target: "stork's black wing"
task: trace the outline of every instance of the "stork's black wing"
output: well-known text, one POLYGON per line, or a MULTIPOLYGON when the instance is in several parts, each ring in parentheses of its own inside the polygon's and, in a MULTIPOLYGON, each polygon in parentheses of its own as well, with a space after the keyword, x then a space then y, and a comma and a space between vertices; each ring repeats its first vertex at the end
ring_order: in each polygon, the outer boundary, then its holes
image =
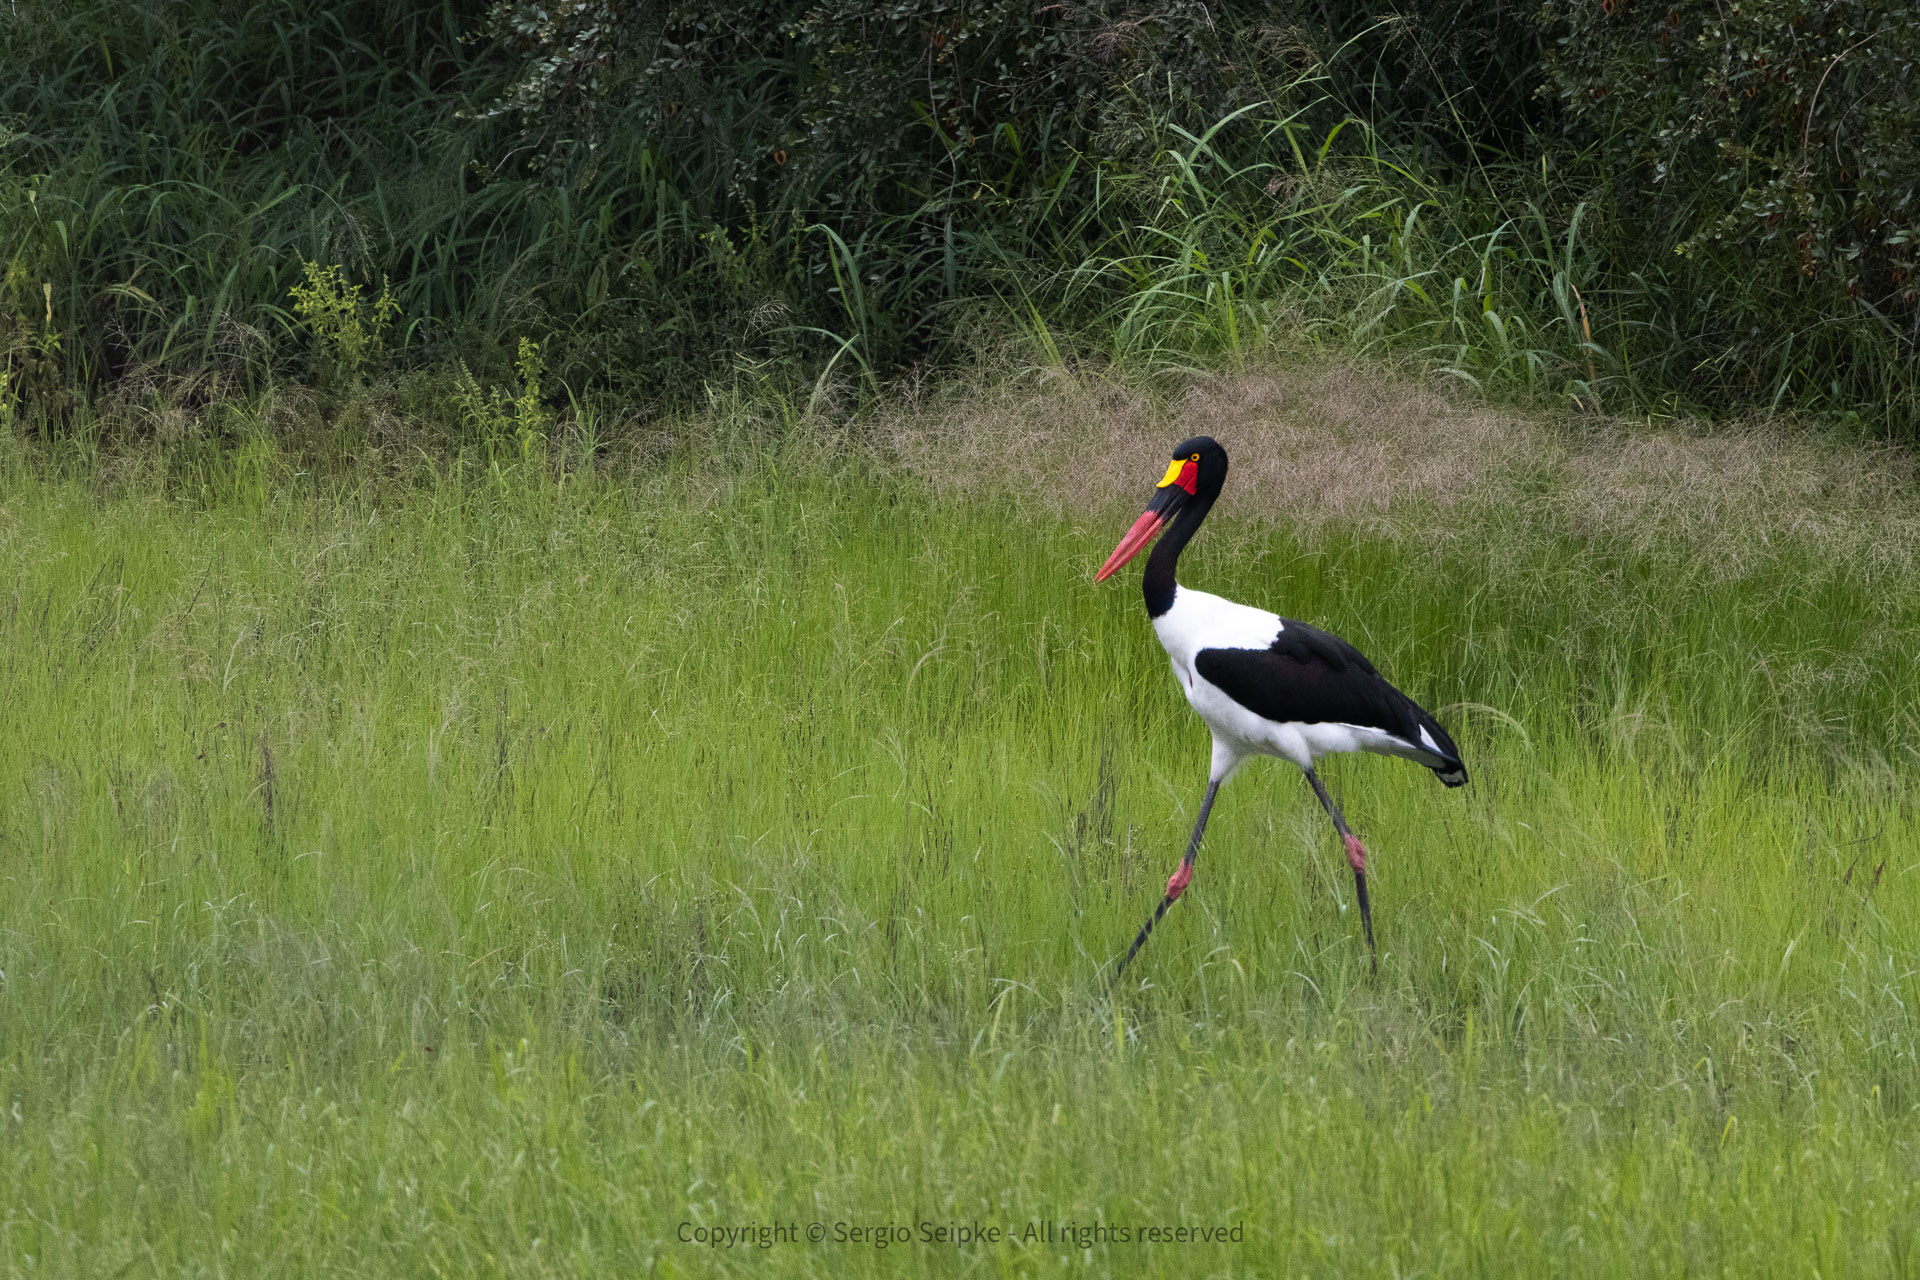
POLYGON ((1276 722, 1349 724, 1382 730, 1406 743, 1449 786, 1461 785, 1467 779, 1454 742, 1436 720, 1388 682, 1354 646, 1328 632, 1288 619, 1269 649, 1203 649, 1194 657, 1197 673, 1253 713, 1276 722))

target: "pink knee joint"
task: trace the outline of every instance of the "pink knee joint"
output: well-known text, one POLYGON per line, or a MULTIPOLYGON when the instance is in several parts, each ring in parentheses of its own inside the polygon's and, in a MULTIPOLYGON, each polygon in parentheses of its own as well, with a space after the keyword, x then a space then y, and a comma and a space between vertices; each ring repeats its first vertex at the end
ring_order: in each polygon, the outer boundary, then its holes
POLYGON ((1177 900, 1189 885, 1193 872, 1191 864, 1183 862, 1168 880, 1166 895, 1169 900, 1177 900))
POLYGON ((1364 873, 1366 869, 1366 852, 1360 840, 1352 834, 1346 834, 1344 840, 1347 858, 1353 870, 1359 873, 1364 873))

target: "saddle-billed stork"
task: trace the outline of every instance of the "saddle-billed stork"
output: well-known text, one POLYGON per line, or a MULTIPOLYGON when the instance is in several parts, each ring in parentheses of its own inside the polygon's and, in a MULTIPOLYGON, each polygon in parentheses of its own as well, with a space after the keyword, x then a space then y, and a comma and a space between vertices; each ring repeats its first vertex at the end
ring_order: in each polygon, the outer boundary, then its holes
POLYGON ((1364 751, 1401 757, 1430 768, 1447 787, 1464 786, 1468 776, 1454 743, 1433 717, 1393 686, 1349 643, 1320 629, 1177 584, 1176 562, 1218 498, 1228 473, 1228 454, 1213 438, 1200 436, 1179 443, 1151 501, 1095 575, 1096 583, 1109 578, 1166 529, 1147 561, 1142 580, 1146 609, 1187 699, 1212 731, 1210 779, 1188 847, 1160 902, 1115 970, 1118 978, 1165 912, 1187 888, 1218 788, 1252 755, 1273 755, 1298 765, 1336 827, 1355 875, 1358 905, 1370 955, 1376 955, 1366 880, 1366 852, 1313 768, 1317 758, 1330 753, 1364 751))

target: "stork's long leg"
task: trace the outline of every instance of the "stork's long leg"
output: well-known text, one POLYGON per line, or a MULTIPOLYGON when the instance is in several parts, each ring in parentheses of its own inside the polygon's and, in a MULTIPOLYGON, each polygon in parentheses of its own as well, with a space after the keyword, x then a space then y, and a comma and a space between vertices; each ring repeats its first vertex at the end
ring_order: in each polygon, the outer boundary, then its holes
POLYGON ((1350 865, 1355 875, 1357 896, 1364 932, 1368 945, 1373 968, 1377 973, 1377 950, 1371 925, 1369 900, 1366 879, 1366 855, 1363 844, 1350 830, 1340 810, 1313 769, 1305 768, 1305 774, 1316 795, 1335 825, 1342 838, 1350 865))
POLYGON ((1217 778, 1210 781, 1188 846, 1180 864, 1169 880, 1165 896, 1152 915, 1143 926, 1126 955, 1117 965, 1114 977, 1116 982, 1130 961, 1145 943, 1149 935, 1166 911, 1181 895, 1189 885, 1205 828, 1220 785, 1221 780, 1217 778))

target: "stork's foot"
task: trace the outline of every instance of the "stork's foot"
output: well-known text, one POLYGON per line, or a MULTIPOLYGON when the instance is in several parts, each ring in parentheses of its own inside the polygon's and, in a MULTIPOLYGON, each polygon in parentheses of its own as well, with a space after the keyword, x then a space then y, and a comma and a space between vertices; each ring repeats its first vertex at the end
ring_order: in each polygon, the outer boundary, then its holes
POLYGON ((1366 857, 1366 852, 1359 838, 1349 833, 1343 837, 1347 857, 1351 867, 1357 873, 1364 874, 1367 868, 1366 857))
POLYGON ((1168 902, 1176 901, 1188 887, 1193 875, 1193 866, 1191 862, 1183 861, 1167 882, 1166 897, 1168 902))

